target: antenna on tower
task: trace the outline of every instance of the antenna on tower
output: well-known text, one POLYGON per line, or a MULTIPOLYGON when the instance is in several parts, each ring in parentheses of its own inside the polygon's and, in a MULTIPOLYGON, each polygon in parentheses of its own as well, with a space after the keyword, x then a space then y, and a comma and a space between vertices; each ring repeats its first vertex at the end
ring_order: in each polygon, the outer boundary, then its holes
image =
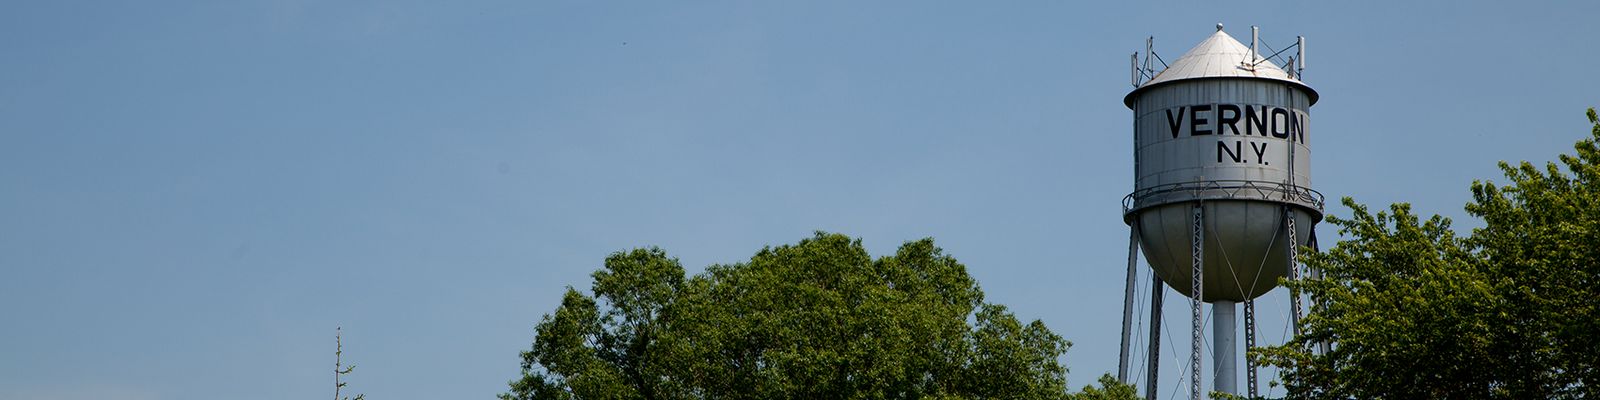
POLYGON ((1150 79, 1154 77, 1153 62, 1158 56, 1154 55, 1153 50, 1153 36, 1146 38, 1146 48, 1142 63, 1138 53, 1134 52, 1131 56, 1131 84, 1136 88, 1140 86, 1145 79, 1150 79))
POLYGON ((1140 84, 1140 75, 1139 56, 1137 52, 1133 52, 1131 56, 1130 73, 1131 71, 1131 83, 1133 87, 1138 87, 1140 84))
POLYGON ((1250 48, 1250 58, 1246 61, 1251 67, 1252 71, 1257 62, 1256 59, 1258 56, 1257 44, 1259 41, 1259 29, 1256 25, 1251 27, 1252 35, 1252 40, 1250 48))
POLYGON ((1297 79, 1303 79, 1303 70, 1305 67, 1305 40, 1303 36, 1297 36, 1297 45, 1298 57, 1295 58, 1296 62, 1295 66, 1297 79))
POLYGON ((1153 65, 1151 61, 1153 53, 1153 36, 1147 37, 1146 45, 1145 62, 1143 71, 1148 74, 1153 74, 1153 65))

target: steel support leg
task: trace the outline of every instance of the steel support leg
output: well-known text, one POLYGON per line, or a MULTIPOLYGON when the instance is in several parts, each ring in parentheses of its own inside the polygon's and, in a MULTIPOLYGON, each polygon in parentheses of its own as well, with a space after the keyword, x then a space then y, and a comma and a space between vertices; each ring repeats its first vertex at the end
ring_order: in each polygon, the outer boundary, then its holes
POLYGON ((1130 228, 1130 236, 1127 271, 1125 286, 1124 309, 1122 323, 1122 331, 1118 370, 1118 380, 1125 384, 1132 384, 1129 373, 1129 360, 1133 332, 1132 325, 1134 314, 1134 300, 1137 269, 1137 255, 1139 244, 1139 231, 1136 223, 1130 228))
MULTIPOLYGON (((1247 300, 1244 302, 1245 334, 1245 347, 1247 351, 1256 347, 1256 338, 1255 315, 1254 311, 1253 300, 1247 300)), ((1253 399, 1258 397, 1257 390, 1257 367, 1254 361, 1246 356, 1246 387, 1247 397, 1253 399)))
MULTIPOLYGON (((1309 246, 1316 252, 1320 252, 1320 248, 1317 242, 1317 238, 1314 224, 1308 237, 1309 246)), ((1331 344, 1327 342, 1319 342, 1318 345, 1320 352, 1319 354, 1328 354, 1331 350, 1331 344)), ((1323 271, 1319 269, 1312 271, 1312 277, 1319 280, 1324 278, 1323 271)), ((1312 300, 1315 307, 1321 310, 1325 305, 1318 299, 1313 298, 1312 300)))
MULTIPOLYGON (((1285 205, 1284 210, 1285 225, 1287 230, 1288 246, 1287 251, 1289 280, 1295 280, 1301 278, 1297 260, 1297 253, 1298 249, 1296 221, 1291 206, 1285 205)), ((1298 290, 1290 289, 1290 295, 1292 312, 1291 317, 1295 336, 1299 336, 1303 333, 1301 329, 1302 309, 1301 297, 1298 290)))
POLYGON ((1146 399, 1158 399, 1158 376, 1160 360, 1160 338, 1165 286, 1163 280, 1158 276, 1153 276, 1152 281, 1152 296, 1151 303, 1150 334, 1148 355, 1147 392, 1146 399))
POLYGON ((1203 247, 1204 243, 1203 214, 1203 204, 1197 202, 1192 212, 1192 243, 1191 254, 1192 258, 1191 303, 1192 324, 1191 337, 1191 367, 1190 388, 1191 400, 1202 400, 1201 378, 1202 374, 1202 346, 1203 334, 1202 330, 1203 278, 1203 247))

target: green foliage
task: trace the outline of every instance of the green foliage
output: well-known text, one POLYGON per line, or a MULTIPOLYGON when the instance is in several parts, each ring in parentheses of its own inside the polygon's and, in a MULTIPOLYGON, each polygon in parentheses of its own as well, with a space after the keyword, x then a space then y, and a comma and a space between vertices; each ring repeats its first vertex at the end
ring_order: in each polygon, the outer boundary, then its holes
MULTIPOLYGON (((1071 344, 1036 321, 1024 324, 999 305, 984 303, 982 292, 964 267, 927 239, 905 243, 893 256, 872 259, 857 239, 821 232, 796 244, 763 249, 745 263, 711 266, 703 273, 686 279, 682 266, 658 248, 613 253, 593 276, 594 298, 569 288, 560 307, 538 323, 532 349, 523 353, 522 374, 501 399, 647 399, 894 398, 1066 398, 1065 368, 1056 361, 1071 344)), ((1109 386, 1098 399, 1124 392, 1121 386, 1109 386)))
POLYGON ((1287 282, 1288 287, 1308 293, 1320 303, 1302 320, 1304 333, 1283 346, 1259 350, 1250 355, 1265 363, 1285 368, 1284 379, 1290 398, 1369 399, 1454 398, 1520 399, 1600 398, 1600 280, 1600 147, 1600 119, 1589 109, 1592 137, 1575 144, 1577 154, 1560 156, 1565 171, 1552 162, 1541 169, 1529 163, 1499 164, 1511 184, 1503 186, 1481 181, 1472 185, 1473 200, 1465 209, 1485 223, 1465 238, 1454 235, 1447 219, 1435 216, 1423 222, 1403 203, 1376 214, 1347 198, 1343 203, 1353 210, 1349 219, 1329 217, 1346 239, 1324 253, 1303 252, 1307 266, 1324 270, 1324 278, 1287 282), (1308 351, 1313 343, 1333 343, 1332 351, 1324 355, 1308 351))
POLYGON ((335 391, 334 400, 365 400, 364 394, 358 394, 353 399, 347 396, 341 397, 342 389, 349 384, 343 381, 343 376, 353 372, 355 365, 351 364, 347 366, 342 363, 342 327, 336 327, 336 349, 335 353, 336 357, 335 370, 335 391))
POLYGON ((1085 386, 1081 392, 1068 396, 1072 400, 1136 400, 1141 398, 1136 393, 1136 389, 1134 386, 1122 383, 1108 373, 1102 376, 1097 380, 1101 387, 1085 386))

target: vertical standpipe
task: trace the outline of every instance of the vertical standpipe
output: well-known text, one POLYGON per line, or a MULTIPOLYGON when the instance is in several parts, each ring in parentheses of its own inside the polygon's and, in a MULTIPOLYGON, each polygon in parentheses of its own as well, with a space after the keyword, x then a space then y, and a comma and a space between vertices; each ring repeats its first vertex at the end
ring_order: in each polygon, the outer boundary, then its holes
POLYGON ((1237 386, 1236 365, 1238 351, 1235 344, 1236 332, 1236 309, 1234 301, 1221 300, 1213 303, 1213 352, 1214 390, 1232 394, 1238 394, 1237 386))

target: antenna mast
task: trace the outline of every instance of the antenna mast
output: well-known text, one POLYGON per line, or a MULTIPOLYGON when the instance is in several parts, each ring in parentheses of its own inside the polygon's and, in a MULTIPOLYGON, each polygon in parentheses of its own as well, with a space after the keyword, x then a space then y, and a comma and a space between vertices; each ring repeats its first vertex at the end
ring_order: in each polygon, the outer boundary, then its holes
POLYGON ((1298 55, 1295 66, 1297 78, 1303 80, 1303 70, 1305 67, 1305 40, 1303 36, 1297 36, 1297 49, 1298 55))

